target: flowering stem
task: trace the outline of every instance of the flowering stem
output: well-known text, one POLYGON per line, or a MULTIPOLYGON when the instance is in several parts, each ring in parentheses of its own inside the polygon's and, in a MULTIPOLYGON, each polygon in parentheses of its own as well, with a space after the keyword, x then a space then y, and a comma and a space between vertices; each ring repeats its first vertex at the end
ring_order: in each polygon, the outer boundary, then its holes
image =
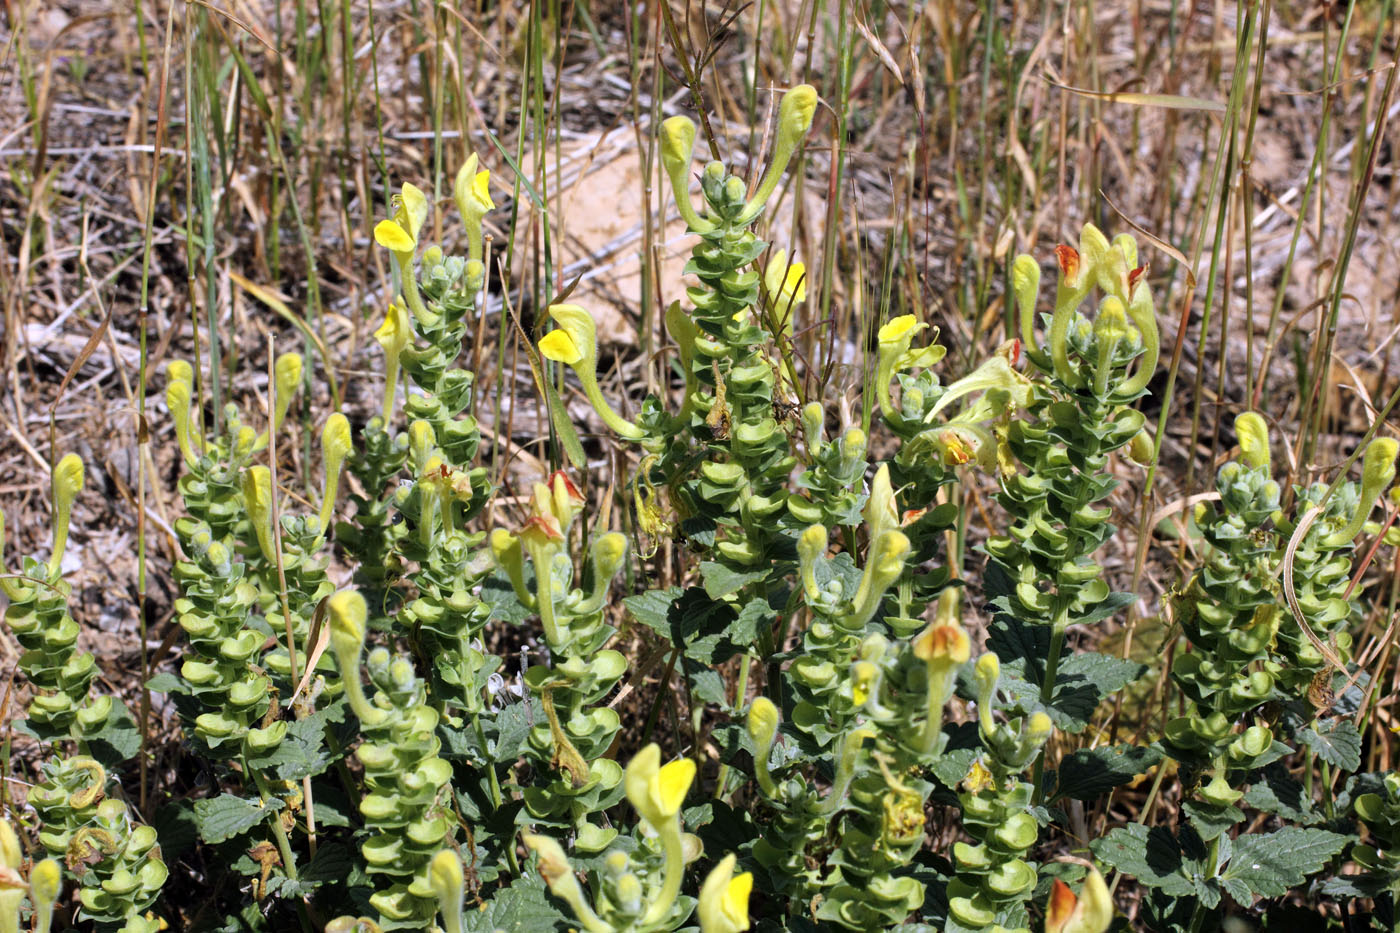
POLYGON ((667 825, 658 828, 662 839, 663 849, 664 878, 662 888, 656 899, 651 904, 639 925, 644 928, 660 921, 671 909, 679 893, 684 869, 684 855, 678 817, 674 815, 668 818, 667 825))

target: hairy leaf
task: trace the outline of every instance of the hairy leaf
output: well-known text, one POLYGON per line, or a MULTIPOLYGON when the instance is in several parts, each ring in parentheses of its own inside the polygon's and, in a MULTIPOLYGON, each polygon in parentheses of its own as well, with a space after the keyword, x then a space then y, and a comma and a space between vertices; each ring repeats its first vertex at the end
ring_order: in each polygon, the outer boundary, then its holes
POLYGON ((1340 852, 1348 841, 1348 836, 1323 830, 1297 827, 1286 827, 1273 833, 1241 836, 1235 843, 1233 856, 1222 878, 1237 881, 1246 886, 1253 894, 1264 897, 1280 897, 1292 887, 1303 884, 1309 876, 1321 870, 1332 857, 1340 852))
POLYGON ((1351 720, 1346 718, 1332 721, 1330 725, 1319 724, 1320 728, 1305 727, 1297 734, 1302 742, 1314 751, 1320 760, 1347 771, 1355 771, 1360 767, 1361 735, 1351 720))
POLYGON ((516 879, 510 886, 498 891, 485 910, 468 910, 464 912, 464 929, 469 933, 542 933, 556 928, 568 919, 547 899, 543 882, 539 875, 531 874, 516 879))
POLYGON ((1160 762, 1163 756, 1159 748, 1124 745, 1080 750, 1062 759, 1058 773, 1055 798, 1069 797, 1085 801, 1092 800, 1115 787, 1128 783, 1160 762))
POLYGON ((234 795, 225 793, 213 798, 196 801, 194 809, 200 836, 207 842, 212 844, 222 842, 240 835, 266 819, 273 812, 282 808, 283 804, 280 799, 270 798, 266 807, 234 795))

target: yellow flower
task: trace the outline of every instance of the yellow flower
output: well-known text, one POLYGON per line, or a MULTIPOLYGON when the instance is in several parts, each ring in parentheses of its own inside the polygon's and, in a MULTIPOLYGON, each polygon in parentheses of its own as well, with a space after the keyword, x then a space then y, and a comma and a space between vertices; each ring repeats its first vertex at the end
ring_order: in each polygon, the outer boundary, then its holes
POLYGON ((919 322, 913 314, 895 317, 882 326, 876 335, 881 348, 899 346, 903 349, 907 349, 913 333, 928 327, 927 323, 919 322))
POLYGON ((961 625, 956 622, 948 624, 935 624, 930 626, 915 638, 911 646, 915 656, 932 666, 955 666, 966 662, 970 658, 971 648, 970 639, 961 625))
POLYGON ((646 434, 642 429, 618 415, 605 399, 598 385, 596 372, 597 358, 596 325, 588 310, 576 305, 558 304, 549 306, 548 312, 558 328, 541 338, 539 349, 546 358, 569 365, 576 373, 586 396, 603 421, 619 435, 632 440, 639 440, 646 434))
POLYGON ((687 758, 679 759, 660 766, 660 748, 653 742, 636 754, 624 772, 624 786, 629 800, 637 811, 650 823, 658 828, 677 814, 690 788, 696 773, 695 761, 687 758))
POLYGON ((730 853, 708 875, 700 891, 698 911, 702 933, 739 933, 749 929, 748 904, 753 885, 753 876, 748 871, 735 876, 736 855, 730 853))
POLYGON ((490 195, 489 184, 490 170, 478 170, 478 157, 474 152, 458 172, 454 182, 454 198, 465 221, 469 244, 469 259, 480 263, 483 253, 483 238, 482 225, 485 215, 495 207, 490 195))
POLYGON ((395 211, 391 218, 379 222, 374 229, 375 240, 381 246, 400 256, 411 256, 417 246, 419 233, 428 213, 428 203, 426 195, 418 188, 410 183, 404 183, 400 195, 394 198, 395 211))
POLYGON ((968 773, 964 778, 961 784, 962 789, 968 793, 975 795, 992 786, 993 782, 993 776, 980 757, 974 760, 968 773))
POLYGON ((764 284, 767 292, 770 311, 785 323, 785 330, 790 329, 793 305, 804 301, 806 296, 806 278, 805 265, 800 262, 789 263, 786 250, 780 250, 774 253, 765 269, 764 276, 764 284))

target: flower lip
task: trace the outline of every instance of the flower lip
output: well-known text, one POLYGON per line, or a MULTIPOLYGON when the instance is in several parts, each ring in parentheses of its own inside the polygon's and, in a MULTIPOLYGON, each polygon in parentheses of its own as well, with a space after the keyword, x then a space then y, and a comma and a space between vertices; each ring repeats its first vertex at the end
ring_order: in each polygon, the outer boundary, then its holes
POLYGON ((1074 247, 1062 244, 1055 247, 1056 259, 1067 284, 1072 286, 1077 284, 1081 262, 1079 252, 1074 247))
POLYGON ((583 359, 583 353, 568 333, 561 329, 556 329, 545 335, 539 342, 539 348, 542 354, 548 359, 568 365, 573 365, 583 359))
POLYGON ((964 663, 970 658, 970 641, 964 629, 959 625, 933 625, 916 637, 912 647, 916 657, 927 662, 959 664, 964 663))
POLYGON ((681 758, 663 765, 649 783, 649 795, 658 815, 665 817, 669 817, 677 813, 687 794, 696 774, 696 766, 694 760, 689 758, 681 758))
POLYGON ((1149 270, 1149 264, 1145 263, 1129 271, 1127 280, 1129 297, 1131 299, 1138 285, 1145 277, 1149 270))
POLYGON ((472 195, 479 204, 487 209, 493 209, 495 205, 491 198, 489 187, 490 170, 481 170, 474 175, 471 187, 472 195))
POLYGON ((536 515, 529 518, 525 523, 520 534, 520 538, 528 543, 540 544, 563 540, 562 530, 557 519, 551 515, 536 515))
POLYGON ((745 872, 732 878, 726 886, 721 901, 721 909, 728 919, 740 930, 749 929, 748 904, 753 885, 753 873, 745 872))
POLYGON ((927 324, 918 322, 914 315, 908 314, 893 318, 880 328, 877 335, 878 341, 883 344, 897 341, 915 331, 928 326, 927 324))

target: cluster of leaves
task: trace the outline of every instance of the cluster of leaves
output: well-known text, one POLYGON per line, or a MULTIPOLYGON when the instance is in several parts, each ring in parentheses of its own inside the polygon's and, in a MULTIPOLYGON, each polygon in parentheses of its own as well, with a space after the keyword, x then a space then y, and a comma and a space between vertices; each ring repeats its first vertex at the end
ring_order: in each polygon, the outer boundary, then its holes
POLYGON ((194 367, 171 363, 166 393, 183 461, 176 617, 184 638, 179 666, 147 684, 170 698, 204 777, 199 794, 163 805, 152 828, 122 795, 136 746, 130 714, 98 692, 95 662, 80 652, 60 567, 82 463, 66 458, 54 467, 54 551, 2 579, 32 696, 23 729, 53 748, 28 795, 22 820, 49 858, 29 867, 0 821, 0 930, 16 929, 26 900, 34 929, 45 930, 64 877, 74 882, 77 925, 136 933, 160 928, 167 863, 191 867, 211 893, 202 909, 169 904, 198 928, 475 931, 581 928, 593 933, 735 933, 748 929, 948 930, 956 933, 1104 933, 1116 911, 1099 866, 1136 880, 1151 929, 1218 929, 1225 912, 1292 895, 1366 900, 1390 923, 1400 876, 1400 777, 1362 774, 1351 631, 1358 612, 1353 555, 1377 499, 1394 478, 1395 442, 1380 439, 1366 449, 1361 481, 1282 490, 1271 474, 1267 425, 1254 413, 1237 421, 1241 455, 1218 473, 1219 501, 1196 510, 1199 558, 1172 602, 1182 637, 1170 669, 1177 713, 1150 744, 1107 746, 1076 740, 1148 666, 1076 647, 1071 634, 1104 623, 1136 599, 1110 589, 1098 555, 1116 533, 1108 503, 1118 457, 1147 460, 1152 444, 1137 408, 1159 360, 1155 306, 1133 239, 1085 227, 1077 247, 1059 247, 1053 307, 1038 317, 1040 263, 1020 255, 1008 271, 1020 336, 948 386, 934 373, 945 352, 912 314, 878 327, 868 406, 831 425, 823 398, 809 398, 791 346, 806 271, 754 231, 812 121, 817 94, 804 84, 783 97, 772 158, 755 186, 712 161, 699 172, 700 206, 689 195, 696 126, 681 116, 662 125, 661 160, 696 248, 687 269, 699 283, 665 313, 680 407, 650 396, 629 421, 603 395, 596 327, 586 308, 558 303, 530 361, 565 452, 579 467, 576 434, 562 414, 553 364, 566 365, 604 423, 636 452, 631 498, 645 538, 676 532, 688 558, 681 585, 616 595, 618 575, 651 559, 587 516, 586 498, 566 470, 540 477, 511 527, 481 527, 492 496, 462 357, 484 284, 482 220, 493 207, 489 176, 470 158, 453 185, 468 244, 464 257, 423 242, 430 201, 407 184, 373 235, 394 258, 398 289, 375 336, 386 357, 382 408, 361 425, 336 412, 322 424, 320 485, 277 482, 275 442, 307 374, 297 353, 276 361, 266 431, 254 431, 231 405, 207 420, 194 367), (687 689, 695 742, 665 762, 649 723, 628 730, 614 702, 630 672, 618 627, 665 643, 687 689), (1167 825, 1121 825, 1086 843, 1091 868, 1061 861, 1078 803, 1098 801, 1151 770, 1181 777, 1180 806, 1167 825), (1007 523, 986 541, 987 569, 977 580, 955 530, 968 485, 993 475, 1007 523), (964 625, 978 585, 993 618, 980 651, 964 625), (353 475, 349 514, 337 522, 341 472, 353 475), (334 563, 353 571, 353 586, 335 590, 334 563), (796 395, 799 427, 778 415, 796 395))

